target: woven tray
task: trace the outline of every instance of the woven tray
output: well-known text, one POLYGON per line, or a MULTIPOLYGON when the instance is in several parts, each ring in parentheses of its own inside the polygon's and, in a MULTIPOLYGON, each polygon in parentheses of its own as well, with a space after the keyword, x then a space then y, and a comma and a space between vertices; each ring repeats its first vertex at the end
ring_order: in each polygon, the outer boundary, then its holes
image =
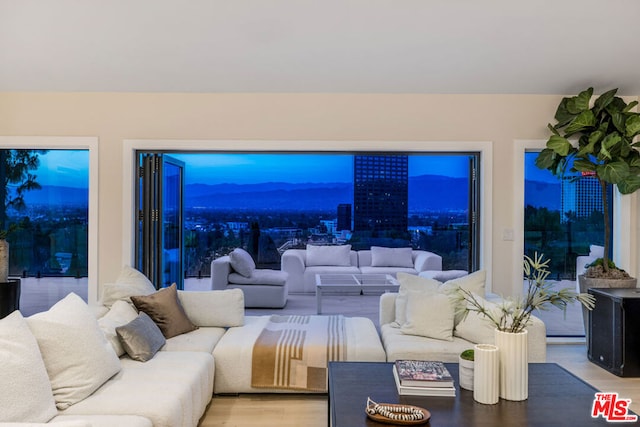
POLYGON ((393 408, 408 407, 412 409, 421 411, 424 416, 422 420, 409 421, 393 420, 380 415, 381 414, 370 414, 365 408, 365 412, 369 418, 377 422, 396 425, 415 425, 426 424, 429 420, 431 416, 430 412, 423 408, 411 405, 392 404, 383 403, 379 404, 393 408))

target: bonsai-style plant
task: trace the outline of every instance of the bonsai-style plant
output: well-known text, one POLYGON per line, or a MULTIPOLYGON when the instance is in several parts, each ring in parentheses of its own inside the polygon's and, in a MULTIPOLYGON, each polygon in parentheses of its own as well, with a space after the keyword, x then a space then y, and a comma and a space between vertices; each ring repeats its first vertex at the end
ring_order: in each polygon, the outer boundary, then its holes
POLYGON ((547 283, 546 279, 551 272, 547 269, 551 259, 544 260, 544 255, 535 253, 533 259, 525 255, 523 265, 524 277, 528 284, 526 293, 520 299, 506 298, 499 304, 488 306, 473 293, 462 288, 458 288, 455 294, 458 301, 466 303, 464 311, 465 316, 470 312, 476 312, 489 320, 497 330, 504 332, 517 333, 523 332, 529 323, 534 310, 546 310, 552 307, 556 307, 565 311, 568 304, 577 301, 590 310, 594 307, 594 297, 586 293, 578 293, 569 287, 554 291, 552 284, 547 283))
POLYGON ((636 139, 640 132, 640 113, 631 111, 639 102, 635 101, 628 104, 621 98, 616 96, 617 88, 604 93, 592 102, 593 88, 589 88, 575 96, 562 99, 555 114, 556 124, 547 126, 552 133, 546 144, 546 148, 536 158, 537 167, 551 171, 556 177, 564 178, 568 167, 573 162, 570 171, 594 177, 598 180, 601 189, 604 218, 604 256, 589 267, 586 277, 629 278, 628 274, 614 265, 609 258, 611 233, 606 188, 607 184, 616 185, 621 194, 630 194, 640 188, 640 153, 637 148, 640 144, 636 139))

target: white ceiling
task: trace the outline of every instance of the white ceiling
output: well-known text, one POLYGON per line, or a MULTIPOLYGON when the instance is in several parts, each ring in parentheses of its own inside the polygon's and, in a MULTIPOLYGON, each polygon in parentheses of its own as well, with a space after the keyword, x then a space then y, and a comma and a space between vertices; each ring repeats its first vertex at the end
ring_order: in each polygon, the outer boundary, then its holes
POLYGON ((618 86, 623 95, 640 95, 640 0, 41 0, 0 0, 0 91, 125 91, 148 92, 282 92, 570 94, 592 85, 598 93, 618 86))

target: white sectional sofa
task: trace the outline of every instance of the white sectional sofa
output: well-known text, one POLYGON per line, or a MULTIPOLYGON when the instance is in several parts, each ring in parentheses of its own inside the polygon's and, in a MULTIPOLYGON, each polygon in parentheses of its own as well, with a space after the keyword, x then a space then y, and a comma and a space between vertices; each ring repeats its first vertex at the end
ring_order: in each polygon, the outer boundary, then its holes
MULTIPOLYGON (((271 316, 244 316, 244 293, 238 289, 219 291, 181 292, 172 287, 156 291, 148 280, 137 271, 127 267, 114 284, 104 284, 103 305, 91 308, 75 294, 70 294, 47 311, 24 319, 18 310, 0 321, 0 377, 4 386, 0 397, 0 427, 55 425, 74 427, 196 427, 215 393, 272 392, 288 392, 280 388, 251 388, 252 345, 271 316)), ((362 361, 386 361, 386 356, 373 322, 365 318, 343 318, 347 339, 345 360, 362 361)))
POLYGON ((287 273, 287 286, 289 293, 315 293, 316 274, 386 274, 395 275, 400 272, 416 275, 424 271, 435 270, 442 271, 442 258, 435 253, 407 248, 397 248, 373 247, 369 250, 353 251, 350 245, 327 246, 307 245, 307 249, 289 249, 284 252, 281 259, 281 270, 287 273))
MULTIPOLYGON (((402 359, 440 360, 446 362, 458 362, 458 357, 461 352, 479 343, 494 344, 494 328, 485 318, 471 311, 465 319, 455 307, 447 305, 448 293, 458 285, 478 295, 486 296, 487 304, 500 303, 500 298, 494 295, 485 295, 485 271, 479 271, 469 275, 442 283, 426 278, 398 275, 400 289, 398 293, 384 293, 380 299, 380 332, 388 362, 402 359)), ((528 362, 546 362, 546 328, 541 320, 532 316, 528 330, 528 362)))

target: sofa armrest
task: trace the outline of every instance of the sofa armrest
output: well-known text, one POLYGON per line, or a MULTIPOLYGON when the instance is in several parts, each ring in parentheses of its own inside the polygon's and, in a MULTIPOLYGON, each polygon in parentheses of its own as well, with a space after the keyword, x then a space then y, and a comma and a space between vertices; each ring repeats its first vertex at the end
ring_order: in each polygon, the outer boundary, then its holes
POLYGON ((381 326, 385 324, 391 323, 395 321, 395 304, 398 293, 387 292, 380 296, 379 305, 379 325, 381 326))
POLYGON ((306 269, 306 251, 302 249, 288 249, 282 254, 281 261, 281 271, 288 273, 286 284, 289 293, 297 293, 304 292, 304 273, 306 269))
POLYGON ((423 271, 442 271, 442 257, 434 253, 426 251, 414 251, 415 254, 414 267, 417 271, 419 273, 423 271))
POLYGON ((213 260, 211 264, 211 290, 226 290, 228 283, 228 277, 231 272, 230 257, 228 256, 224 256, 213 260))

